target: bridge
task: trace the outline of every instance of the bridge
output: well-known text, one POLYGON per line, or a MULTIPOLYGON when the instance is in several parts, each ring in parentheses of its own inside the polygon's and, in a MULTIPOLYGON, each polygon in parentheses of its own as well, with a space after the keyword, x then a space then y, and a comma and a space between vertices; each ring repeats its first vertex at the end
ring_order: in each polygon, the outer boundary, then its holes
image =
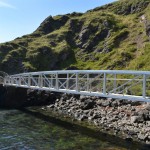
POLYGON ((150 71, 138 71, 116 70, 65 70, 63 71, 52 71, 34 72, 24 73, 12 75, 7 75, 5 72, 0 78, 1 81, 4 86, 11 86, 24 88, 28 88, 42 90, 59 92, 84 95, 90 96, 94 96, 110 98, 119 99, 125 99, 135 101, 139 101, 150 102, 150 71))

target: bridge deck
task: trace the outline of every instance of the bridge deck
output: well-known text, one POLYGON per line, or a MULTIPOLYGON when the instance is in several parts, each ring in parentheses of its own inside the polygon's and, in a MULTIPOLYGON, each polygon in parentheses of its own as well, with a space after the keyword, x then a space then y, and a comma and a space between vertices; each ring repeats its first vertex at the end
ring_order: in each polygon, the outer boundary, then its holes
MULTIPOLYGON (((49 91, 58 92, 71 94, 75 94, 89 96, 103 97, 108 98, 119 99, 123 99, 135 101, 139 101, 150 102, 150 99, 148 97, 144 98, 140 96, 131 95, 123 94, 115 94, 113 93, 109 94, 105 94, 98 92, 81 91, 77 92, 76 90, 72 90, 60 89, 58 90, 54 88, 50 88, 44 87, 40 88, 35 86, 30 86, 30 89, 42 90, 49 91)), ((19 86, 16 84, 11 84, 13 85, 9 85, 12 86, 25 88, 29 88, 29 87, 25 85, 25 86, 23 85, 19 86)))

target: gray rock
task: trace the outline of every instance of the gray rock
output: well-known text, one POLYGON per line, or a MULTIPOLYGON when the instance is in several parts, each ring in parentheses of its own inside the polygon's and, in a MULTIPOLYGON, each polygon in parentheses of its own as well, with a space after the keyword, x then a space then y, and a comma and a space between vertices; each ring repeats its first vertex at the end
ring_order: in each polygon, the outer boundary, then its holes
POLYGON ((94 107, 95 103, 95 102, 89 99, 85 100, 85 101, 81 103, 81 109, 85 110, 90 109, 92 109, 94 107))
POLYGON ((96 113, 94 113, 93 116, 94 119, 100 118, 101 117, 100 114, 96 113))
POLYGON ((118 102, 116 100, 111 103, 111 107, 117 107, 118 106, 118 102))
POLYGON ((107 101, 104 100, 101 105, 101 106, 106 107, 106 106, 110 106, 110 101, 106 100, 107 101))
POLYGON ((147 137, 145 134, 141 133, 139 134, 138 135, 138 139, 145 141, 147 137))
POLYGON ((87 97, 83 95, 80 95, 80 100, 82 101, 87 99, 87 97))
POLYGON ((149 103, 147 104, 145 109, 150 111, 150 104, 149 103))
POLYGON ((146 121, 150 120, 150 113, 148 109, 150 108, 147 109, 144 109, 139 111, 138 114, 138 115, 143 116, 144 120, 146 121))
POLYGON ((47 106, 47 108, 54 108, 55 107, 54 104, 50 104, 52 105, 47 106))
POLYGON ((140 123, 144 121, 144 120, 143 116, 131 116, 131 119, 130 120, 132 124, 135 123, 140 123))
POLYGON ((87 116, 83 114, 84 115, 80 115, 77 119, 80 121, 84 121, 83 120, 87 119, 87 116))
POLYGON ((146 121, 146 124, 149 128, 150 126, 150 121, 146 121))

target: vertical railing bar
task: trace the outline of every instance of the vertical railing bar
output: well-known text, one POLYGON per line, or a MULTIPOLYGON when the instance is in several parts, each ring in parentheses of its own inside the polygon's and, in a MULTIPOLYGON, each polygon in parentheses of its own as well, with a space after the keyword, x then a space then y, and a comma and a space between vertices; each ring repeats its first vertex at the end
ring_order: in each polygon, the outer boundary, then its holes
POLYGON ((143 93, 142 91, 143 95, 143 98, 146 98, 146 75, 144 73, 143 78, 143 93))
POLYGON ((89 93, 89 72, 87 75, 87 90, 89 93))
POLYGON ((38 78, 38 86, 41 87, 41 79, 40 75, 36 78, 38 78))
POLYGON ((31 75, 29 73, 28 78, 28 85, 30 88, 31 84, 31 78, 30 77, 31 75))
POLYGON ((78 92, 79 91, 78 82, 79 80, 78 79, 79 75, 80 74, 76 73, 76 91, 78 92))
POLYGON ((114 93, 116 93, 117 83, 116 78, 117 80, 117 76, 118 75, 114 74, 114 84, 113 82, 114 93))
POLYGON ((50 88, 53 88, 53 74, 51 74, 51 84, 50 88))
POLYGON ((5 87, 6 83, 6 78, 8 77, 4 77, 4 81, 3 84, 5 87))
POLYGON ((12 80, 13 80, 11 76, 10 78, 10 83, 12 86, 13 82, 12 80))
POLYGON ((58 80, 58 72, 56 72, 56 77, 55 75, 56 83, 56 89, 58 90, 59 89, 58 80))
POLYGON ((106 77, 106 73, 104 73, 103 82, 103 94, 106 95, 106 79, 107 81, 106 77))
POLYGON ((40 78, 40 87, 42 88, 44 84, 43 83, 43 75, 41 73, 40 78))
POLYGON ((67 73, 67 79, 66 88, 68 91, 69 87, 69 73, 67 73))
POLYGON ((19 77, 19 81, 18 85, 21 86, 21 74, 19 77))

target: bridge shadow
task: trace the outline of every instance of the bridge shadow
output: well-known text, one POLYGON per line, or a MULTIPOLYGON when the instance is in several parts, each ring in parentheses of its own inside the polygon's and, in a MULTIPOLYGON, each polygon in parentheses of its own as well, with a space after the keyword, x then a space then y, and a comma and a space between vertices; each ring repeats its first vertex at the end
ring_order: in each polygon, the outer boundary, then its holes
POLYGON ((114 135, 112 135, 87 127, 77 124, 76 124, 72 122, 65 121, 55 117, 43 114, 43 113, 33 110, 35 111, 30 110, 27 108, 21 108, 19 110, 26 114, 31 115, 37 118, 42 120, 56 125, 64 128, 73 132, 78 132, 82 134, 83 135, 99 140, 104 142, 108 142, 113 145, 128 149, 129 150, 150 150, 150 145, 146 144, 143 144, 139 142, 127 140, 121 138, 114 135))

